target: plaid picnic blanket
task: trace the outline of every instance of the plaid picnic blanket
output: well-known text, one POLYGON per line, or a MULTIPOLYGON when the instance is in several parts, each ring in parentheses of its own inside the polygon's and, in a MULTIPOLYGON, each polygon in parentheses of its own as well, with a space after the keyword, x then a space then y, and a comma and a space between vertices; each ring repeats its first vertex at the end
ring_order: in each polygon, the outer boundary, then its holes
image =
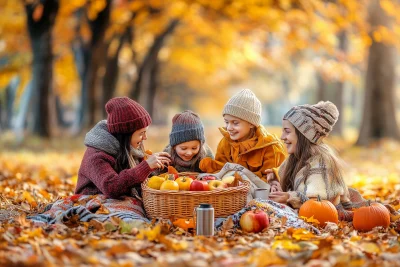
POLYGON ((121 199, 110 199, 101 194, 97 195, 84 195, 76 194, 56 201, 52 204, 47 206, 45 212, 27 217, 29 219, 38 224, 49 224, 62 223, 67 221, 74 216, 78 216, 79 220, 83 222, 87 222, 93 219, 103 222, 110 219, 112 217, 117 217, 126 222, 137 220, 145 222, 150 222, 145 216, 145 212, 141 201, 134 197, 124 197, 121 199))
POLYGON ((270 217, 273 216, 280 218, 287 217, 286 226, 296 228, 303 228, 313 232, 320 235, 320 231, 315 227, 307 223, 300 219, 296 211, 288 206, 283 204, 278 203, 271 200, 254 199, 247 204, 245 208, 232 215, 227 218, 217 218, 215 225, 217 229, 220 229, 228 218, 231 217, 235 227, 240 229, 240 224, 239 224, 241 216, 246 212, 253 209, 258 208, 266 212, 270 217))

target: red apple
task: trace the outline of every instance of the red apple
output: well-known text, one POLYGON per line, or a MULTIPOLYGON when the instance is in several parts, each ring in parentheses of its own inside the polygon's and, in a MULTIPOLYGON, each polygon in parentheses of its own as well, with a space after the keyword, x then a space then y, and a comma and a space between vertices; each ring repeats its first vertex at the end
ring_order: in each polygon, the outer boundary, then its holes
POLYGON ((267 214, 264 211, 255 209, 257 210, 248 211, 243 214, 240 219, 240 225, 243 231, 246 232, 251 233, 255 233, 259 232, 263 230, 269 226, 269 218, 267 214))
POLYGON ((209 187, 207 181, 194 180, 190 185, 190 189, 188 190, 193 191, 208 191, 209 189, 209 187))
POLYGON ((226 184, 223 182, 219 180, 212 180, 208 182, 208 183, 210 190, 214 190, 220 188, 227 188, 227 184, 226 184))

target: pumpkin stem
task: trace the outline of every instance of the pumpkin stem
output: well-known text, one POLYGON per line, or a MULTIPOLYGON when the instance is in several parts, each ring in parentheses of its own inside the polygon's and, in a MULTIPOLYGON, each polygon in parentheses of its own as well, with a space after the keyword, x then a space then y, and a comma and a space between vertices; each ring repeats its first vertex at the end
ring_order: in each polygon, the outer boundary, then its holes
POLYGON ((368 200, 367 202, 367 206, 371 206, 371 200, 368 200))
POLYGON ((317 201, 321 202, 321 200, 320 195, 317 195, 317 201))
POLYGON ((168 176, 168 180, 175 180, 175 179, 173 174, 169 174, 168 176))

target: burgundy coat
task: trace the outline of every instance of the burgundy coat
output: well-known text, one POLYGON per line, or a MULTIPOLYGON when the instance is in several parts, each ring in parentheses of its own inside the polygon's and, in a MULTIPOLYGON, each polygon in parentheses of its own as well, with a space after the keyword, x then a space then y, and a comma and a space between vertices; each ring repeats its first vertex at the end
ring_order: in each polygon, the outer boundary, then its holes
POLYGON ((78 174, 78 180, 75 192, 75 194, 83 194, 88 195, 103 194, 108 198, 118 198, 131 195, 131 191, 132 187, 137 186, 147 178, 152 171, 147 162, 143 161, 134 168, 124 170, 119 173, 115 171, 114 167, 116 164, 116 159, 112 156, 101 150, 92 147, 88 147, 84 155, 78 174))

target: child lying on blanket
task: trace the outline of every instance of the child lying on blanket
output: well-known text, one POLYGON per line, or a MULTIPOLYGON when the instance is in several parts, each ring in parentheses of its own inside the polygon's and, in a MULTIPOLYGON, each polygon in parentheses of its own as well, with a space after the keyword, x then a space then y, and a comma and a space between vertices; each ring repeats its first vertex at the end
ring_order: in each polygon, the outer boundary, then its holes
POLYGON ((329 200, 339 208, 339 216, 341 220, 352 220, 352 212, 346 212, 343 208, 347 209, 365 205, 365 201, 357 191, 353 190, 351 196, 343 178, 342 169, 339 158, 334 154, 330 147, 322 142, 325 137, 330 133, 338 118, 339 113, 335 105, 329 102, 320 102, 314 105, 304 105, 296 106, 289 110, 284 116, 282 124, 283 130, 281 138, 285 143, 289 156, 279 168, 279 172, 275 169, 266 171, 268 179, 271 185, 271 191, 269 198, 277 202, 287 204, 296 209, 300 207, 306 200, 319 196, 323 199, 329 200), (357 204, 351 202, 358 202, 357 204))
POLYGON ((220 131, 223 136, 217 148, 215 160, 208 158, 203 159, 200 163, 200 169, 206 173, 215 173, 221 170, 227 162, 239 164, 252 172, 261 179, 266 182, 264 170, 277 167, 285 160, 285 154, 283 144, 276 136, 269 133, 261 124, 261 114, 262 110, 260 102, 252 91, 248 89, 244 89, 232 97, 225 106, 222 113, 226 126, 225 128, 220 128, 220 131))

